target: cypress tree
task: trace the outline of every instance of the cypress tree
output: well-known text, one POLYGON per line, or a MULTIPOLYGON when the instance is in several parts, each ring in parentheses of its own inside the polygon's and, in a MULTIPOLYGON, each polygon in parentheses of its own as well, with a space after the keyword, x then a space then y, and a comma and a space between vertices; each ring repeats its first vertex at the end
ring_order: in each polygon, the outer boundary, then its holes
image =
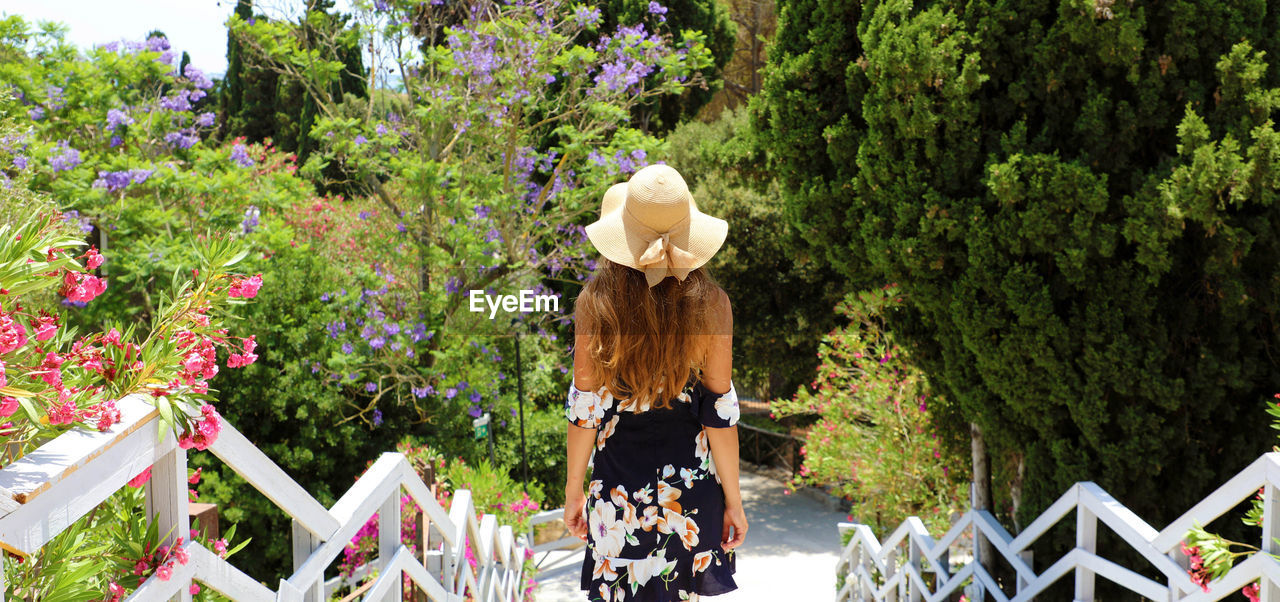
POLYGON ((1155 526, 1177 516, 1270 446, 1262 404, 1280 389, 1280 327, 1274 309, 1280 305, 1280 188, 1272 113, 1280 108, 1279 10, 1265 0, 1149 3, 979 0, 963 2, 796 0, 780 3, 779 29, 761 96, 752 103, 753 121, 783 188, 788 216, 817 250, 857 286, 899 282, 910 310, 894 326, 935 382, 963 411, 954 426, 978 423, 993 451, 997 509, 1021 501, 1013 522, 1024 525, 1076 481, 1094 480, 1155 526))

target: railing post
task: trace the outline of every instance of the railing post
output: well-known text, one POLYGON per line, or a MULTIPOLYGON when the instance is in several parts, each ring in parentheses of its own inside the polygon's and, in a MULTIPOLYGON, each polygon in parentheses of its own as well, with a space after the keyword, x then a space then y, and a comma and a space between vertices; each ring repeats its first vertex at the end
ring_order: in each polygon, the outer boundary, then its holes
MULTIPOLYGON (((1262 540, 1260 549, 1263 553, 1274 554, 1280 552, 1280 547, 1275 542, 1276 538, 1280 536, 1280 491, 1277 490, 1277 486, 1268 480, 1264 487, 1263 498, 1263 519, 1262 540)), ((1280 587, 1264 575, 1260 580, 1260 602, 1280 602, 1280 587)))
MULTIPOLYGON (((157 460, 151 468, 151 476, 146 485, 146 515, 158 525, 161 545, 172 546, 180 536, 185 542, 190 540, 190 520, 188 512, 189 499, 186 454, 184 449, 177 447, 157 460)), ((191 598, 188 588, 182 587, 176 598, 184 602, 189 602, 191 598)), ((170 431, 164 437, 174 437, 170 431)))
MULTIPOLYGON (((1033 557, 1033 550, 1025 550, 1018 553, 1018 557, 1030 568, 1034 570, 1033 557)), ((1017 580, 1017 593, 1021 593, 1022 591, 1030 586, 1030 582, 1019 573, 1017 580)))
MULTIPOLYGON (((1076 547, 1092 554, 1096 554, 1096 544, 1097 516, 1090 510, 1082 504, 1077 506, 1077 526, 1076 547)), ((1077 565, 1075 569, 1075 592, 1074 597, 1076 602, 1093 602, 1095 594, 1095 572, 1077 565)))
MULTIPOLYGON (((908 562, 914 569, 915 574, 923 577, 921 557, 922 556, 918 541, 914 537, 908 536, 908 562)), ((922 593, 917 585, 910 578, 910 574, 904 577, 904 583, 906 583, 909 602, 921 602, 922 598, 922 593)))
MULTIPOLYGON (((299 569, 316 549, 323 543, 311 533, 298 521, 298 520, 292 519, 292 551, 293 567, 295 571, 299 569)), ((304 601, 309 602, 323 602, 323 575, 304 592, 304 601)))
MULTIPOLYGON (((380 573, 386 570, 400 542, 401 537, 400 530, 400 489, 396 488, 383 504, 379 511, 379 555, 378 564, 380 573)), ((389 602, 399 602, 402 598, 402 578, 397 578, 386 599, 389 602)))

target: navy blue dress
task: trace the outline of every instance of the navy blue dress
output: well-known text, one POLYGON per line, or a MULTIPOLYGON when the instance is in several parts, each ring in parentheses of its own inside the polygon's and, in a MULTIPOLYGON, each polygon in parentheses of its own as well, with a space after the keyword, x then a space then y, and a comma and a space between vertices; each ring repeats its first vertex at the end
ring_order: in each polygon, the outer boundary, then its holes
POLYGON ((676 397, 667 409, 653 409, 626 399, 614 399, 604 387, 594 393, 571 388, 565 404, 566 418, 578 426, 597 430, 590 485, 585 508, 588 521, 588 546, 581 573, 581 585, 592 602, 657 602, 692 600, 736 590, 734 553, 720 548, 724 509, 724 495, 703 427, 726 428, 736 424, 740 414, 735 389, 719 396, 695 382, 676 397))

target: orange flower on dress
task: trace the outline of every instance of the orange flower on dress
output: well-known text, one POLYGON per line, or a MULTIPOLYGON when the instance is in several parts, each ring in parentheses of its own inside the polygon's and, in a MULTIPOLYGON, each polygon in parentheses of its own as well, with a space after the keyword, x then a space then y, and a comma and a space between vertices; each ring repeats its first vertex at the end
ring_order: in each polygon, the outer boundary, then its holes
POLYGON ((660 481, 658 484, 658 503, 663 509, 677 513, 681 512, 682 508, 679 502, 675 501, 681 496, 681 491, 677 488, 660 481))
POLYGON ((706 570, 710 565, 713 554, 710 550, 695 554, 693 561, 693 566, 692 573, 696 575, 698 573, 706 570))

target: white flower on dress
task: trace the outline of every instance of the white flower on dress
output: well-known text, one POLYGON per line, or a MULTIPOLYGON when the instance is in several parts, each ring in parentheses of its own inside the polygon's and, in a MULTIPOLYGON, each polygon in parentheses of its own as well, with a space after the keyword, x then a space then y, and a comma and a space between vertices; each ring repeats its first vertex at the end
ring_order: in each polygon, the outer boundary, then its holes
MULTIPOLYGON (((618 575, 613 565, 614 559, 607 557, 600 557, 594 561, 593 579, 598 579, 602 577, 606 580, 611 581, 617 579, 618 575)), ((602 592, 607 592, 607 588, 602 583, 602 592)), ((606 600, 608 599, 606 594, 606 600)))
POLYGON ((602 493, 603 484, 602 480, 597 479, 590 481, 589 486, 589 492, 592 497, 596 498, 600 498, 602 493))
POLYGON ((653 499, 652 495, 653 491, 651 485, 645 485, 644 487, 632 493, 632 497, 640 504, 651 504, 653 499))
POLYGON ((705 571, 710 565, 713 555, 712 551, 708 550, 694 555, 692 573, 695 575, 700 572, 705 571))
POLYGON ((666 479, 670 477, 675 474, 675 467, 671 464, 667 464, 669 465, 664 466, 661 473, 661 478, 666 479))
POLYGON ((715 402, 715 410, 720 418, 728 421, 731 426, 737 423, 740 417, 740 409, 736 393, 731 384, 731 391, 719 396, 715 402))
POLYGON ((640 519, 640 525, 643 530, 647 532, 651 531, 653 527, 657 524, 659 518, 658 513, 659 508, 656 506, 649 506, 644 509, 642 517, 640 519))
POLYGON ((663 516, 658 519, 657 527, 660 533, 674 533, 678 535, 686 549, 691 550, 698 543, 700 529, 695 521, 676 512, 667 509, 663 516))
POLYGON ((693 489, 693 483, 694 475, 693 471, 688 468, 680 468, 680 476, 684 483, 686 489, 693 489))
POLYGON ((593 537, 595 550, 599 555, 604 557, 617 556, 623 549, 627 532, 625 524, 617 518, 615 506, 610 502, 599 500, 594 506, 589 518, 589 527, 593 537))
POLYGON ((649 579, 659 576, 673 569, 676 564, 675 560, 667 561, 663 556, 650 556, 643 559, 636 560, 630 563, 628 569, 628 579, 633 591, 647 583, 649 579))
MULTIPOLYGON (((602 598, 603 602, 612 602, 611 591, 607 585, 608 584, 601 583, 600 585, 599 592, 602 598)), ((616 579, 616 573, 615 576, 616 579)))
POLYGON ((596 443, 598 450, 603 450, 607 439, 614 434, 616 426, 619 420, 619 416, 615 414, 610 421, 606 422, 600 429, 597 434, 596 443))
POLYGON ((608 406, 598 393, 578 390, 575 386, 569 396, 568 417, 576 422, 578 426, 586 428, 595 428, 604 415, 605 409, 611 405, 611 396, 608 406))
POLYGON ((658 482, 658 504, 666 510, 673 511, 679 513, 682 509, 680 503, 676 501, 681 495, 681 490, 662 481, 658 482))

